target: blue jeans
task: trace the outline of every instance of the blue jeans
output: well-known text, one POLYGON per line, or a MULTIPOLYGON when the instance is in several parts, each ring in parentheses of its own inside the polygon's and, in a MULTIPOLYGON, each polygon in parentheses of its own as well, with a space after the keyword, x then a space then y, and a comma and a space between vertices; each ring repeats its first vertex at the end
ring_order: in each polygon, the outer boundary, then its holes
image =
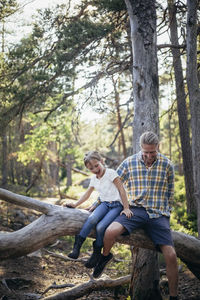
POLYGON ((103 243, 104 233, 106 229, 120 213, 123 209, 123 208, 122 204, 118 201, 115 201, 111 202, 103 202, 93 211, 84 224, 79 234, 81 237, 86 238, 94 227, 96 226, 96 246, 99 247, 103 246, 103 243))

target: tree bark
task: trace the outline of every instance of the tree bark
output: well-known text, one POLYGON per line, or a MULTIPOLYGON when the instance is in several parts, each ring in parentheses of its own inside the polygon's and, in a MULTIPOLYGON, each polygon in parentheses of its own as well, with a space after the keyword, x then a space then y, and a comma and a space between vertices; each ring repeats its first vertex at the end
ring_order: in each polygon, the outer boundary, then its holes
POLYGON ((194 178, 195 194, 197 205, 198 232, 200 238, 200 92, 198 79, 197 68, 197 16, 198 0, 188 0, 187 3, 188 7, 187 24, 187 70, 186 74, 187 80, 187 84, 189 93, 189 97, 191 117, 192 139, 192 146, 193 166, 194 178))
MULTIPOLYGON (((158 96, 158 75, 157 58, 156 15, 155 0, 125 0, 130 19, 133 60, 133 89, 134 109, 133 132, 133 154, 139 151, 139 137, 147 130, 151 130, 158 134, 159 130, 159 119, 158 96)), ((136 255, 133 269, 131 285, 132 294, 131 299, 141 300, 145 299, 155 299, 154 295, 157 295, 157 299, 161 298, 158 282, 159 272, 157 252, 156 254, 143 249, 140 249, 136 255), (145 260, 145 265, 141 262, 145 260)))
MULTIPOLYGON (((33 209, 43 213, 38 219, 21 229, 15 232, 0 233, 0 259, 16 258, 35 251, 55 241, 58 237, 66 235, 74 235, 78 233, 89 215, 88 211, 80 209, 73 209, 56 205, 49 204, 32 198, 16 194, 4 189, 0 189, 0 199, 24 207, 33 209)), ((174 232, 172 233, 177 255, 182 261, 186 263, 190 270, 194 273, 196 277, 200 279, 200 240, 192 236, 179 232, 174 232)), ((149 237, 145 234, 143 230, 137 230, 129 236, 120 236, 117 241, 120 243, 131 245, 146 249, 155 250, 155 247, 149 237)), ((93 231, 89 237, 95 238, 95 232, 93 231)))
POLYGON ((138 152, 139 138, 144 131, 151 130, 158 133, 159 124, 158 103, 158 75, 157 58, 156 35, 156 17, 155 0, 125 0, 130 18, 133 59, 133 87, 134 109, 133 132, 133 153, 138 152))
POLYGON ((72 184, 72 159, 70 154, 67 154, 66 160, 67 158, 66 167, 67 179, 66 188, 68 189, 72 184))
MULTIPOLYGON (((184 86, 183 74, 182 67, 180 49, 171 47, 171 50, 173 58, 173 64, 175 75, 176 92, 178 113, 179 125, 181 144, 183 163, 183 167, 185 184, 187 205, 187 212, 191 214, 192 213, 196 212, 196 203, 194 195, 194 183, 193 176, 192 155, 192 151, 190 141, 189 127, 188 120, 186 102, 186 96, 184 86)), ((178 39, 178 35, 176 15, 176 8, 174 0, 168 0, 169 18, 169 24, 171 39, 171 43, 178 46, 179 44, 178 39)))
POLYGON ((134 249, 135 255, 134 254, 135 259, 133 265, 134 271, 132 274, 131 281, 131 285, 130 294, 132 299, 136 299, 155 300, 162 300, 162 298, 159 289, 157 288, 159 285, 159 278, 160 276, 157 267, 155 271, 158 272, 154 275, 152 271, 149 275, 149 267, 155 268, 154 267, 154 263, 157 259, 157 252, 151 250, 143 249, 143 251, 139 251, 139 248, 134 249), (155 287, 155 288, 150 290, 148 294, 146 292, 146 286, 152 286, 152 282, 155 287), (138 276, 142 271, 143 276, 138 276), (137 289, 138 285, 141 288, 137 289), (154 260, 152 260, 152 257, 154 257, 154 260))
POLYGON ((43 155, 40 159, 40 161, 37 167, 37 172, 34 176, 31 182, 27 188, 26 187, 26 192, 27 194, 29 190, 33 187, 35 183, 39 178, 41 174, 43 166, 44 158, 45 155, 43 155))
POLYGON ((120 133, 119 142, 119 146, 118 153, 120 157, 120 146, 122 146, 122 151, 124 159, 125 158, 127 157, 127 152, 125 140, 124 131, 122 125, 122 120, 120 110, 120 97, 119 92, 117 88, 117 82, 119 85, 119 78, 116 82, 114 79, 114 76, 112 76, 113 88, 114 86, 115 103, 117 118, 117 124, 118 130, 120 133))
POLYGON ((2 160, 1 164, 2 168, 1 166, 2 174, 2 187, 6 187, 7 185, 8 166, 7 161, 8 161, 7 156, 7 131, 5 127, 2 131, 1 135, 2 145, 2 160))

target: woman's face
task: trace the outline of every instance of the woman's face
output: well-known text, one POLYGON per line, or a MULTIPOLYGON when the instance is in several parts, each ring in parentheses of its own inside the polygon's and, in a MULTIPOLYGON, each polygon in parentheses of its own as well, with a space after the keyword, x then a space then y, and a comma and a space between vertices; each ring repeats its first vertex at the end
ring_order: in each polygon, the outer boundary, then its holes
POLYGON ((105 168, 102 162, 96 159, 91 159, 86 165, 86 166, 88 169, 89 170, 94 174, 95 174, 97 178, 101 178, 104 174, 105 172, 105 168))

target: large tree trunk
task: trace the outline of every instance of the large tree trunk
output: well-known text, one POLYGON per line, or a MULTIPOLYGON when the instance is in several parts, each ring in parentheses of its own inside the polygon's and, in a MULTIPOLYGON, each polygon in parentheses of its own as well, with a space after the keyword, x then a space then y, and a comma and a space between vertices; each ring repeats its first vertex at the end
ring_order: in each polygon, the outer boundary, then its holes
POLYGON ((158 133, 159 124, 158 103, 158 76, 156 38, 156 17, 155 0, 125 0, 130 18, 133 59, 133 87, 134 109, 133 136, 133 151, 135 154, 138 150, 138 146, 139 138, 144 131, 151 130, 158 133))
POLYGON ((192 139, 192 149, 193 163, 194 179, 195 193, 197 204, 198 226, 198 232, 200 237, 200 92, 198 79, 197 72, 197 16, 198 0, 188 0, 187 2, 188 6, 187 27, 187 83, 189 94, 190 107, 191 117, 192 139))
MULTIPOLYGON (((171 49, 173 57, 173 63, 175 76, 177 103, 180 135, 182 152, 183 163, 183 167, 185 183, 187 204, 187 212, 192 213, 196 212, 196 203, 194 195, 193 167, 192 164, 192 151, 190 141, 189 127, 188 120, 186 102, 186 96, 184 88, 184 84, 182 67, 180 50, 178 47, 172 47, 171 49)), ((174 0, 168 0, 169 16, 169 25, 171 38, 171 42, 173 46, 178 46, 179 44, 178 39, 178 35, 176 15, 176 8, 174 0)))
MULTIPOLYGON (((139 151, 139 139, 142 133, 147 130, 151 130, 158 134, 159 127, 158 92, 158 78, 157 59, 156 36, 156 15, 155 0, 125 0, 130 19, 132 48, 133 56, 133 87, 134 109, 133 134, 133 154, 139 151)), ((135 252, 135 259, 133 269, 131 284, 131 298, 138 300, 157 299, 161 298, 158 284, 159 280, 158 263, 158 259, 157 254, 152 254, 152 252, 141 249, 135 252), (145 260, 145 264, 141 262, 145 260)))
POLYGON ((157 288, 159 284, 159 269, 154 266, 156 260, 157 262, 157 252, 151 250, 145 249, 136 248, 133 249, 135 255, 133 257, 135 258, 133 264, 134 272, 132 272, 131 283, 135 285, 130 290, 131 299, 144 299, 149 300, 147 299, 158 300, 162 300, 162 298, 159 289, 157 288), (146 293, 146 286, 152 286, 152 280, 156 288, 151 290, 149 294, 146 293), (152 276, 149 276, 149 268, 153 271, 154 269, 157 273, 152 276), (138 272, 140 275, 141 269, 142 271, 142 276, 138 276, 138 272), (139 286, 141 288, 137 289, 136 288, 134 288, 139 286))
MULTIPOLYGON (((0 189, 0 199, 4 200, 11 203, 36 210, 43 213, 38 219, 21 229, 15 232, 0 233, 0 259, 16 258, 35 251, 55 241, 58 237, 66 235, 74 235, 78 233, 89 215, 89 211, 78 209, 73 209, 56 205, 49 204, 32 198, 16 194, 4 189, 0 189)), ((190 270, 200 279, 200 240, 192 236, 179 232, 172 232, 172 233, 177 255, 182 261, 186 263, 190 270)), ((152 250, 155 250, 153 243, 143 230, 137 230, 129 236, 120 236, 117 241, 121 243, 152 250)), ((93 231, 90 236, 95 238, 95 232, 93 231)))

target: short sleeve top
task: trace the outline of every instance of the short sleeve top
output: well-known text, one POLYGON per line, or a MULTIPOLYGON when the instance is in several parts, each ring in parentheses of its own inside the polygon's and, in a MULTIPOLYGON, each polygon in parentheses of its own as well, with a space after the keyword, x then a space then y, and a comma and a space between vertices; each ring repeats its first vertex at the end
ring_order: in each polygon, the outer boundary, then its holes
POLYGON ((119 176, 115 170, 108 168, 106 168, 106 170, 104 174, 101 178, 97 178, 96 175, 93 175, 90 182, 89 187, 94 187, 99 193, 99 195, 102 203, 104 201, 110 202, 114 201, 118 201, 122 202, 121 199, 119 192, 117 188, 113 182, 115 178, 119 177, 119 176))

